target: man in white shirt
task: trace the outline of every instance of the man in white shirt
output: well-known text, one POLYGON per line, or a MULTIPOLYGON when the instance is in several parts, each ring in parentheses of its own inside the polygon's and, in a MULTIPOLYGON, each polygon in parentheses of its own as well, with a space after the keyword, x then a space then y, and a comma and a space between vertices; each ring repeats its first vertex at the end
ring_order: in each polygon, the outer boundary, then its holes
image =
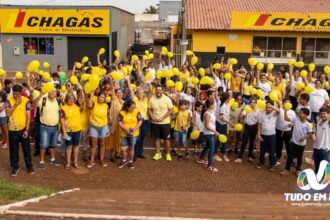
POLYGON ((311 118, 312 120, 316 125, 317 121, 317 116, 318 118, 320 108, 322 107, 326 100, 329 100, 329 96, 326 90, 322 89, 321 81, 320 80, 316 80, 315 84, 315 88, 310 94, 309 107, 310 105, 311 111, 311 118))
POLYGON ((270 100, 266 102, 266 111, 261 113, 259 122, 258 133, 258 139, 260 143, 260 153, 259 164, 256 168, 261 169, 265 162, 265 154, 268 150, 269 154, 269 169, 270 171, 274 171, 274 167, 276 162, 275 155, 276 129, 275 131, 276 122, 279 112, 280 114, 280 109, 274 106, 274 102, 270 100))
POLYGON ((322 107, 320 110, 320 120, 317 127, 315 140, 313 146, 313 155, 315 167, 315 173, 317 173, 319 168, 321 161, 325 160, 329 162, 330 150, 330 108, 326 107, 322 107))

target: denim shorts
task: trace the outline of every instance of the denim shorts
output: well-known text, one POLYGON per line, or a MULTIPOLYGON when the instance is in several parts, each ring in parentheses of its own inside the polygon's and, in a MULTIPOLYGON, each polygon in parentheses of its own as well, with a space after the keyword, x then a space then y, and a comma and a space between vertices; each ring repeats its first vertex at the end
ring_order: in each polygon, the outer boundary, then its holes
POLYGON ((42 124, 40 127, 40 147, 44 149, 48 148, 49 147, 51 148, 55 148, 57 144, 58 136, 58 126, 47 126, 42 124))
POLYGON ((109 136, 109 130, 108 125, 106 125, 102 127, 98 127, 91 125, 90 124, 89 135, 90 137, 99 138, 104 138, 108 136, 109 136))
POLYGON ((123 147, 130 146, 128 147, 135 148, 135 144, 137 139, 137 137, 127 136, 123 136, 125 137, 121 137, 121 141, 120 146, 123 147))
POLYGON ((70 138, 71 136, 71 140, 69 141, 66 140, 66 146, 79 146, 80 144, 80 139, 81 131, 76 131, 78 132, 69 132, 67 133, 70 138))
POLYGON ((8 122, 8 117, 6 116, 4 117, 0 117, 0 125, 7 124, 8 122))
POLYGON ((187 137, 188 133, 186 132, 179 131, 175 131, 175 139, 177 146, 181 147, 184 146, 185 148, 187 141, 187 137))

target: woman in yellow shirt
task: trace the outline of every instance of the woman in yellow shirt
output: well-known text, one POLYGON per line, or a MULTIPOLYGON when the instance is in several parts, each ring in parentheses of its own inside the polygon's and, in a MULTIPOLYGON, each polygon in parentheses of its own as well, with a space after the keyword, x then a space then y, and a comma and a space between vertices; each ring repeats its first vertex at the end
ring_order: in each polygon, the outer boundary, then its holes
POLYGON ((141 87, 137 88, 136 93, 136 95, 131 87, 130 82, 131 81, 127 80, 130 91, 131 100, 133 100, 143 119, 143 121, 141 126, 139 135, 136 141, 135 152, 134 160, 138 159, 136 158, 146 159, 146 158, 143 153, 144 145, 144 140, 149 128, 150 122, 149 123, 148 108, 148 103, 152 93, 153 92, 149 92, 150 95, 148 97, 146 96, 144 91, 141 87))
POLYGON ((108 106, 105 102, 105 94, 102 92, 99 93, 97 97, 97 101, 92 100, 94 93, 92 92, 90 97, 87 100, 87 104, 90 111, 90 125, 89 134, 91 141, 91 149, 90 162, 88 163, 87 168, 91 168, 95 165, 94 160, 95 162, 95 156, 97 145, 99 142, 100 150, 100 159, 102 167, 108 167, 107 163, 104 162, 105 144, 105 140, 109 135, 108 120, 107 115, 108 117, 108 106))
POLYGON ((187 146, 187 138, 188 130, 190 126, 191 120, 189 108, 189 101, 185 100, 180 100, 179 103, 179 111, 176 118, 174 127, 176 143, 178 147, 179 152, 178 159, 182 159, 183 157, 182 153, 185 149, 185 158, 189 158, 189 150, 187 146))
POLYGON ((243 100, 244 104, 249 104, 249 101, 251 97, 251 92, 250 92, 254 85, 255 85, 253 77, 251 72, 247 72, 244 78, 243 89, 242 88, 243 92, 243 100))
POLYGON ((281 100, 285 97, 286 93, 286 88, 284 84, 282 83, 281 78, 280 76, 276 76, 274 80, 274 83, 272 85, 272 91, 274 91, 278 93, 279 95, 279 99, 281 100))
POLYGON ((118 124, 120 127, 121 141, 120 145, 121 145, 122 160, 120 164, 119 163, 118 168, 123 168, 128 162, 128 168, 130 169, 134 169, 133 161, 134 157, 134 149, 137 138, 139 135, 139 129, 142 123, 142 117, 134 102, 131 100, 127 100, 124 104, 122 109, 119 114, 118 120, 118 124))
POLYGON ((71 160, 72 149, 73 147, 74 167, 79 168, 78 162, 79 148, 80 138, 82 127, 81 119, 81 115, 82 107, 78 107, 75 103, 75 98, 73 92, 68 92, 65 98, 65 104, 61 107, 60 118, 61 125, 63 133, 63 137, 66 141, 66 164, 65 169, 69 169, 71 164, 70 160, 71 160))

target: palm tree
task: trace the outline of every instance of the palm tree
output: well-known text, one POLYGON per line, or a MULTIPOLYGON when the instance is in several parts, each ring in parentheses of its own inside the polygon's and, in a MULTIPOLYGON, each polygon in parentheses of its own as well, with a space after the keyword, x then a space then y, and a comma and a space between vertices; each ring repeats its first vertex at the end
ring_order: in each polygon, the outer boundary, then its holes
POLYGON ((152 5, 151 4, 148 8, 147 7, 143 13, 146 14, 157 14, 159 10, 159 8, 152 5))

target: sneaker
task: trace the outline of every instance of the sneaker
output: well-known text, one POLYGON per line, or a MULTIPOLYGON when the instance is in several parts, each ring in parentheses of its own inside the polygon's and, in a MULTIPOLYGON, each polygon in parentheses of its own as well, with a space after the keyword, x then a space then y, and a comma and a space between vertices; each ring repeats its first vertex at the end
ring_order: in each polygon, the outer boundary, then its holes
POLYGON ((223 158, 223 159, 225 162, 229 162, 230 161, 228 157, 226 156, 228 155, 224 155, 223 158))
POLYGON ((222 161, 221 157, 220 157, 217 155, 216 154, 213 158, 213 160, 218 161, 216 162, 221 162, 222 161))
POLYGON ((273 166, 272 165, 269 169, 269 171, 274 172, 275 170, 273 166))
POLYGON ((121 162, 118 166, 118 168, 123 168, 126 164, 127 166, 127 161, 121 161, 121 162))
POLYGON ((156 160, 157 161, 162 158, 162 154, 160 153, 155 153, 154 157, 153 155, 153 160, 156 160))
POLYGON ((166 154, 166 161, 170 162, 171 161, 172 161, 171 155, 170 154, 166 154))
POLYGON ((250 158, 249 156, 248 161, 253 163, 254 161, 254 160, 251 156, 250 158))
POLYGON ((7 143, 3 143, 5 144, 2 144, 2 149, 4 149, 8 148, 8 144, 7 143))
POLYGON ((278 166, 282 164, 281 163, 280 161, 277 161, 275 165, 276 168, 278 166))
POLYGON ((45 170, 45 163, 44 162, 40 162, 38 165, 38 169, 41 170, 45 170))
POLYGON ((212 172, 213 173, 217 173, 220 171, 218 169, 212 166, 210 166, 209 168, 208 166, 208 171, 212 172))
POLYGON ((12 177, 16 177, 18 173, 18 169, 12 169, 11 174, 12 177))
POLYGON ((129 162, 131 163, 128 163, 128 168, 132 170, 133 169, 135 168, 133 162, 129 162))
POLYGON ((261 169, 262 168, 262 164, 258 164, 256 167, 257 169, 261 169))
POLYGON ((284 171, 280 172, 280 176, 281 175, 285 176, 291 173, 289 171, 285 169, 284 171))
POLYGON ((28 169, 28 173, 31 175, 34 175, 35 173, 35 172, 33 168, 29 168, 31 169, 28 169))
POLYGON ((242 163, 242 159, 241 158, 237 158, 234 162, 238 163, 242 163))
POLYGON ((55 159, 52 160, 51 161, 50 159, 49 164, 59 167, 60 165, 60 163, 55 159))

